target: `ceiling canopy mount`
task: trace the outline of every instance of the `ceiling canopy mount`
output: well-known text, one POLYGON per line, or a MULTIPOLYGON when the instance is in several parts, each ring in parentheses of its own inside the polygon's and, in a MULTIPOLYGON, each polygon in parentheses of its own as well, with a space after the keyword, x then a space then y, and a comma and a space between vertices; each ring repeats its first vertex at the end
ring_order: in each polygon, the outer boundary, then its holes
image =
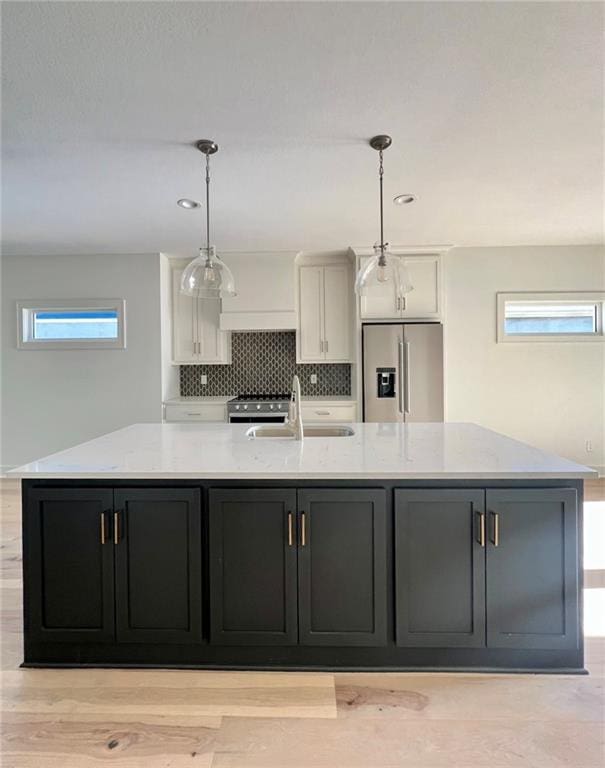
POLYGON ((370 146, 374 149, 378 151, 382 151, 386 149, 391 146, 392 142, 392 138, 388 135, 379 135, 372 137, 369 141, 370 146))

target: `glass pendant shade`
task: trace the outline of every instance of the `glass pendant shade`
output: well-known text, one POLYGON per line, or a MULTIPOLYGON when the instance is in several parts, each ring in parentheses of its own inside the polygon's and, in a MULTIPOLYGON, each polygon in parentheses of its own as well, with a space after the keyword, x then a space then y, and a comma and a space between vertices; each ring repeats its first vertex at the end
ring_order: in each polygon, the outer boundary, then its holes
POLYGON ((183 272, 181 280, 181 293, 197 298, 218 299, 236 295, 235 284, 231 270, 216 254, 215 245, 208 248, 200 248, 198 257, 189 263, 183 272))
POLYGON ((362 269, 358 272, 355 285, 356 294, 363 296, 374 292, 373 288, 385 292, 383 286, 388 285, 391 289, 395 297, 399 297, 413 290, 408 271, 401 257, 394 255, 377 245, 374 249, 374 255, 362 269))

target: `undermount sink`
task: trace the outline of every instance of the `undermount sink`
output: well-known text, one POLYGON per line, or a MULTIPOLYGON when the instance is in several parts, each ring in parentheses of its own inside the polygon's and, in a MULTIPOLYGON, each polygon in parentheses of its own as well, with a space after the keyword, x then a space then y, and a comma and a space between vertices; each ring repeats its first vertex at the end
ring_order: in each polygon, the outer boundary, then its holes
POLYGON ((348 426, 309 426, 304 428, 304 437, 345 437, 352 436, 355 434, 353 429, 348 426))
MULTIPOLYGON (((286 438, 293 439, 295 436, 294 431, 288 426, 276 426, 258 425, 250 428, 246 433, 247 436, 253 438, 286 438)), ((348 426, 305 426, 303 430, 304 432, 304 437, 347 437, 355 434, 353 429, 348 426)))

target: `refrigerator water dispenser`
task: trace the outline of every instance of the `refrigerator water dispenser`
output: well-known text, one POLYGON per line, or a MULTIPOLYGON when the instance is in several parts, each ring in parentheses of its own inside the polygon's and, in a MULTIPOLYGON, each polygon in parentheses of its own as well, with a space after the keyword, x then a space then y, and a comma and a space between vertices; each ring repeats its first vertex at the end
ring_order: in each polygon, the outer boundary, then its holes
POLYGON ((396 396, 395 387, 395 382, 396 368, 376 368, 377 382, 377 398, 393 398, 396 396))

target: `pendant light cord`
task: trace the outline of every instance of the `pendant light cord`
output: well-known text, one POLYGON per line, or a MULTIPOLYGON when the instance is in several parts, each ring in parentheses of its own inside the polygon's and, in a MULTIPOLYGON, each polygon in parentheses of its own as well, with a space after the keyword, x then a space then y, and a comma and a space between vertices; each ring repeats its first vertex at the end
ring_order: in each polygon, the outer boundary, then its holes
POLYGON ((380 200, 380 245, 381 255, 384 255, 385 246, 384 241, 383 212, 383 177, 384 173, 383 164, 383 151, 379 150, 379 178, 380 200))
POLYGON ((206 154, 206 179, 205 177, 206 185, 206 232, 207 252, 206 257, 208 261, 210 258, 210 206, 209 202, 210 180, 209 160, 209 156, 210 155, 206 154))

